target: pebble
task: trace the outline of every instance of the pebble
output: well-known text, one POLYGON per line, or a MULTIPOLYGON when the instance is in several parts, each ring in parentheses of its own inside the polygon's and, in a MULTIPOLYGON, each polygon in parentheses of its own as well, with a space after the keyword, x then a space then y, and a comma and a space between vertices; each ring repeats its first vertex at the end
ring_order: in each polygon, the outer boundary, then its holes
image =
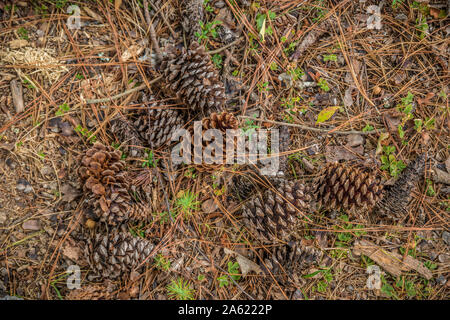
POLYGON ((450 262, 450 255, 446 254, 440 254, 438 257, 439 262, 443 263, 447 263, 450 262))
POLYGON ((30 183, 26 180, 22 178, 19 178, 17 183, 16 188, 19 191, 21 191, 25 193, 29 193, 33 191, 33 189, 30 183))
POLYGON ((450 232, 446 231, 444 231, 442 235, 442 238, 447 245, 450 245, 450 232))
POLYGON ((17 165, 15 161, 13 159, 9 158, 7 159, 6 159, 5 163, 7 164, 10 169, 15 169, 17 165))
POLYGON ((25 221, 22 225, 22 228, 25 230, 30 230, 35 231, 40 230, 41 226, 39 220, 31 219, 33 220, 29 220, 25 221))
POLYGON ((445 285, 447 281, 447 280, 442 274, 440 275, 436 278, 436 280, 437 284, 441 285, 445 285))
POLYGON ((0 211, 0 224, 4 224, 6 222, 7 218, 6 212, 2 211, 0 211))

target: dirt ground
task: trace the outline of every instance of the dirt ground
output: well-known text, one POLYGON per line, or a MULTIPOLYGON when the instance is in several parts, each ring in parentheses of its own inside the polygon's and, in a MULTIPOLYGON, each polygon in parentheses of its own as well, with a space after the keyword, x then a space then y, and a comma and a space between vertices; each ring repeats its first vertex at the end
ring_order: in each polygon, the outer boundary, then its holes
MULTIPOLYGON (((310 210, 299 232, 302 236, 301 244, 319 249, 324 255, 323 259, 301 273, 286 273, 287 281, 261 273, 255 259, 255 252, 260 246, 242 224, 239 201, 230 201, 228 185, 217 182, 235 167, 203 170, 193 164, 180 167, 175 181, 166 184, 156 172, 164 173, 161 166, 151 167, 147 150, 144 156, 131 156, 126 142, 120 141, 110 129, 110 121, 116 114, 140 105, 143 93, 151 92, 159 104, 182 110, 187 108, 174 97, 167 97, 155 79, 160 75, 154 64, 154 48, 142 0, 104 1, 45 0, 0 2, 0 296, 14 296, 26 299, 71 299, 67 283, 69 265, 81 266, 81 286, 95 292, 103 299, 162 299, 177 298, 169 288, 180 280, 184 287, 181 297, 199 299, 448 299, 450 291, 450 186, 450 124, 448 95, 449 33, 448 2, 442 1, 375 1, 322 0, 287 1, 205 0, 204 15, 199 41, 205 46, 224 83, 228 110, 234 113, 245 130, 274 127, 283 123, 289 125, 288 177, 310 184, 321 165, 337 161, 357 161, 374 167, 386 183, 392 184, 406 165, 420 154, 427 152, 425 175, 417 182, 406 219, 390 223, 341 211, 310 210), (83 205, 84 197, 77 172, 81 154, 96 141, 119 148, 130 171, 140 175, 144 182, 140 189, 153 213, 146 223, 126 225, 130 234, 160 243, 158 253, 150 258, 144 269, 115 281, 100 279, 89 267, 84 256, 84 239, 95 232, 85 227, 83 205), (394 271, 355 249, 358 241, 369 241, 387 253, 394 252, 412 259, 420 267, 394 271), (380 288, 367 288, 369 265, 381 266, 380 288), (81 24, 80 28, 71 29, 72 16, 67 13, 68 5, 78 5, 81 24), (381 26, 370 29, 369 19, 380 5, 381 26), (177 207, 187 195, 194 195, 188 209, 176 211, 177 207), (131 89, 146 85, 138 91, 131 89)), ((185 42, 187 35, 182 26, 183 4, 181 0, 151 1, 149 10, 158 43, 162 48, 168 43, 185 42)), ((153 150, 152 163, 160 163, 169 156, 166 149, 153 150)), ((189 121, 198 120, 200 115, 190 112, 189 121)))

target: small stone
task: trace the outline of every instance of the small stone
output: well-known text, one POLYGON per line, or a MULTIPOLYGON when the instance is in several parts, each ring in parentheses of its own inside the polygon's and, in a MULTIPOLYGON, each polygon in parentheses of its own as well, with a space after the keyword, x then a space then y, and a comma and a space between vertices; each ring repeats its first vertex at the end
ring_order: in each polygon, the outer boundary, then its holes
POLYGON ((49 166, 44 166, 43 168, 42 166, 41 173, 42 175, 47 176, 51 175, 53 172, 53 168, 52 168, 49 166))
POLYGON ((13 159, 9 158, 7 159, 6 159, 5 163, 7 164, 10 169, 15 169, 17 165, 15 161, 13 159))
POLYGON ((33 220, 28 220, 26 221, 22 224, 22 228, 25 230, 29 230, 34 231, 40 230, 41 226, 39 220, 31 219, 33 220))
POLYGON ((6 222, 7 218, 6 212, 2 211, 0 211, 0 224, 4 224, 6 222))
POLYGON ((225 5, 225 3, 221 0, 217 1, 214 3, 214 5, 215 7, 221 9, 219 8, 223 8, 225 5))
POLYGON ((64 136, 72 136, 74 132, 73 127, 69 124, 71 123, 65 122, 61 122, 59 126, 61 130, 61 134, 64 136))
POLYGON ((450 232, 446 231, 444 231, 442 235, 442 238, 447 245, 450 245, 450 232))
POLYGON ((362 135, 356 134, 349 134, 347 138, 347 146, 351 147, 355 147, 363 144, 364 143, 364 139, 362 135))
POLYGON ((446 254, 440 254, 438 257, 438 261, 442 263, 446 263, 450 262, 450 255, 446 254))
POLYGON ((445 285, 447 281, 447 280, 441 273, 436 279, 437 284, 440 285, 445 285))

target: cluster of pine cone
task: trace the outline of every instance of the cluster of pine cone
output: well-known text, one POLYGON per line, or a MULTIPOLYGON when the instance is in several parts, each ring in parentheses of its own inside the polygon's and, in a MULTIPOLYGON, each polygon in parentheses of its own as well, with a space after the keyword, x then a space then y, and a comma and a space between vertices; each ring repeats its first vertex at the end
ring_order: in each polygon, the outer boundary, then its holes
MULTIPOLYGON (((249 174, 233 177, 231 189, 236 198, 246 201, 242 209, 243 223, 253 236, 270 249, 261 249, 257 254, 260 264, 271 274, 283 274, 287 267, 290 273, 300 273, 306 268, 321 261, 322 251, 302 245, 295 231, 302 217, 311 212, 314 202, 320 208, 373 212, 398 219, 404 217, 412 188, 424 166, 424 157, 419 157, 409 165, 402 176, 393 186, 385 187, 374 171, 362 166, 342 164, 328 164, 319 173, 316 180, 310 185, 286 179, 283 174, 287 165, 287 159, 284 155, 280 160, 282 174, 272 178, 261 177, 254 168, 248 168, 249 174), (256 187, 263 185, 263 192, 255 192, 256 187)), ((182 111, 161 106, 153 95, 138 112, 118 116, 110 122, 110 130, 121 140, 132 146, 127 152, 136 157, 143 148, 156 149, 166 146, 174 132, 185 125, 187 120, 186 111, 203 114, 202 130, 215 129, 222 130, 238 128, 238 122, 234 115, 225 111, 225 89, 206 49, 195 41, 191 41, 188 50, 171 45, 166 47, 157 67, 163 76, 163 93, 169 97, 176 97, 186 108, 182 111)), ((79 173, 86 199, 85 208, 92 213, 92 218, 105 226, 105 232, 98 233, 88 240, 86 252, 91 268, 105 278, 116 279, 143 265, 155 249, 155 242, 132 236, 126 232, 118 231, 129 221, 140 221, 148 219, 151 215, 149 208, 135 200, 131 194, 131 180, 125 167, 121 152, 97 142, 83 154, 79 173)), ((280 154, 288 149, 289 141, 287 128, 282 127, 280 154)), ((196 14, 195 8, 186 8, 196 14)))

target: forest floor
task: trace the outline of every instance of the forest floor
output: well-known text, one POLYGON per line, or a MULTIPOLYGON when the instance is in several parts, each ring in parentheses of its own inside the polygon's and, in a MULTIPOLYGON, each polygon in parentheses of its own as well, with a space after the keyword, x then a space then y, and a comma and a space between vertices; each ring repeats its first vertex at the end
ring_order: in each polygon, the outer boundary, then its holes
MULTIPOLYGON (((144 271, 118 281, 99 281, 87 266, 81 269, 82 286, 93 284, 107 288, 107 299, 167 299, 173 297, 168 286, 183 281, 185 299, 448 299, 450 295, 450 186, 450 131, 448 74, 450 30, 447 3, 436 1, 382 1, 380 28, 368 29, 371 23, 369 5, 380 5, 379 1, 319 0, 297 1, 205 0, 205 15, 199 40, 207 49, 224 82, 230 107, 245 130, 271 127, 276 123, 287 123, 290 129, 289 174, 294 180, 311 181, 317 169, 326 163, 338 161, 359 161, 373 166, 387 183, 394 181, 403 168, 420 153, 427 152, 425 175, 416 186, 407 218, 394 224, 372 223, 344 212, 308 212, 302 231, 302 243, 324 251, 324 260, 300 274, 290 275, 288 282, 281 284, 272 276, 262 274, 252 258, 257 246, 240 223, 239 203, 227 203, 228 189, 217 181, 224 171, 203 171, 192 165, 180 167, 176 182, 165 184, 153 177, 149 182, 153 215, 147 224, 129 224, 130 233, 139 237, 166 240, 157 255, 151 258, 144 271), (392 270, 382 264, 379 288, 368 288, 368 267, 375 264, 372 258, 354 249, 357 242, 369 241, 386 252, 395 252, 411 258, 421 266, 416 269, 392 270), (192 195, 187 209, 176 211, 177 205, 192 195)), ((120 149, 130 170, 152 171, 153 164, 169 156, 159 149, 139 160, 126 155, 126 144, 109 131, 109 121, 116 113, 139 105, 139 92, 130 89, 146 84, 155 96, 159 94, 158 83, 148 83, 160 75, 152 66, 152 46, 142 1, 87 1, 45 0, 1 2, 0 10, 0 294, 30 299, 67 299, 70 292, 66 284, 68 266, 77 265, 83 253, 75 235, 80 225, 82 194, 77 174, 80 154, 97 140, 120 149), (80 8, 81 27, 73 29, 67 10, 72 3, 80 8), (127 91, 117 99, 107 99, 127 91), (91 99, 105 99, 96 104, 91 99)), ((160 47, 173 38, 184 38, 181 23, 182 0, 152 1, 163 6, 159 12, 150 9, 160 47)), ((163 105, 184 109, 175 99, 158 100, 163 105)))

